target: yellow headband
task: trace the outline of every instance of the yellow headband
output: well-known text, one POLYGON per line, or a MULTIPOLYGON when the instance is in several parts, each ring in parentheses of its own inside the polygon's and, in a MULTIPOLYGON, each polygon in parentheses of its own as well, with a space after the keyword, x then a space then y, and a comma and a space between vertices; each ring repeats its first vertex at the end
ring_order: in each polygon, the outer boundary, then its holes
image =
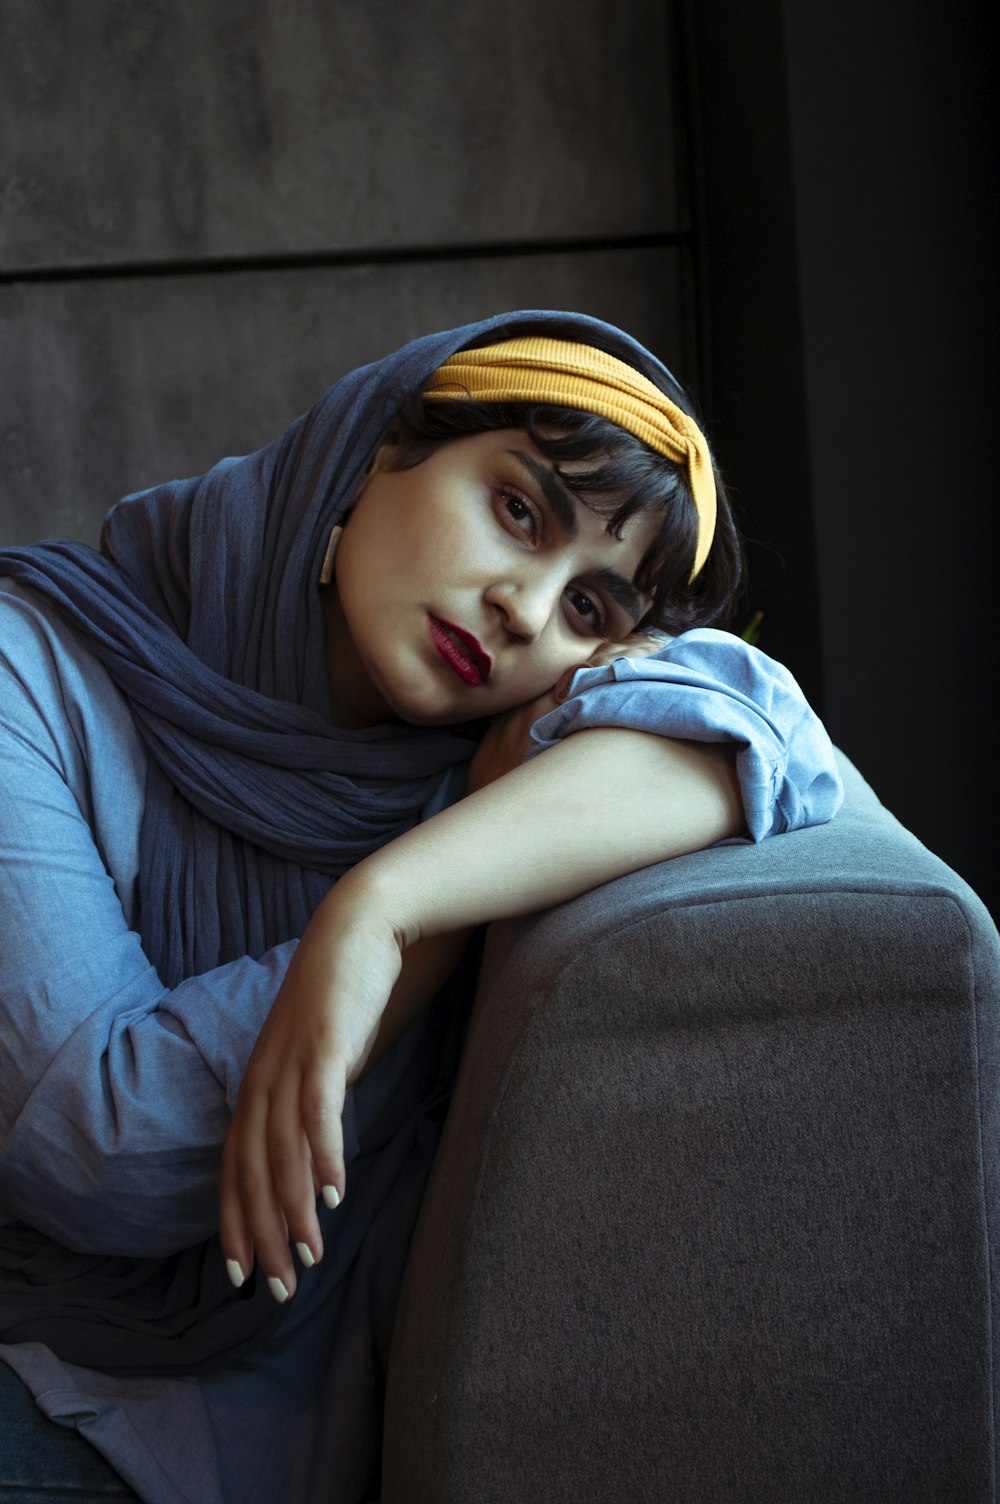
POLYGON ((685 467, 698 518, 698 538, 692 579, 701 571, 711 548, 716 525, 717 497, 711 458, 706 439, 695 422, 664 395, 652 382, 621 360, 591 346, 534 335, 455 353, 426 380, 424 398, 489 402, 527 402, 568 406, 607 418, 660 453, 685 467))

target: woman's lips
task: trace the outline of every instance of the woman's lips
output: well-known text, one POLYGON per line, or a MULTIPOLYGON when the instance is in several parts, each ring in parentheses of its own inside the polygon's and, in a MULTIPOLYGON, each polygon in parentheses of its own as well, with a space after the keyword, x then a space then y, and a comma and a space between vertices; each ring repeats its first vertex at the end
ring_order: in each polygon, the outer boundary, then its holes
POLYGON ((474 636, 453 624, 430 615, 429 619, 431 635, 438 652, 463 682, 476 686, 483 684, 489 677, 492 666, 491 659, 474 636))

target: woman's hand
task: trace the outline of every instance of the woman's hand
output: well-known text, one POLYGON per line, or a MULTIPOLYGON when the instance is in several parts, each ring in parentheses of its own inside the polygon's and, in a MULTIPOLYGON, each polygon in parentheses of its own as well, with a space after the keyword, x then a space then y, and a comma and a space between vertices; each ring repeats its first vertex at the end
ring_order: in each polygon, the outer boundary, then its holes
POLYGON ((345 876, 320 905, 300 944, 248 1066, 223 1156, 221 1237, 224 1254, 239 1284, 257 1256, 277 1299, 284 1299, 296 1289, 290 1236, 307 1266, 323 1253, 314 1198, 325 1187, 332 1203, 346 1192, 340 1115, 347 1087, 440 985, 464 944, 463 932, 490 920, 537 912, 628 872, 739 833, 745 826, 733 745, 702 745, 622 728, 582 730, 380 848, 345 876))
POLYGON ((291 1237, 305 1268, 318 1261, 324 1252, 315 1203, 320 1192, 329 1206, 338 1205, 346 1190, 341 1117, 347 1088, 359 1077, 370 1054, 387 1001, 400 972, 403 941, 351 873, 328 894, 305 932, 249 1061, 224 1151, 220 1185, 220 1235, 230 1277, 238 1287, 252 1270, 255 1251, 276 1300, 285 1301, 296 1289, 295 1266, 288 1243, 291 1237))
POLYGON ((607 641, 588 659, 568 669, 551 691, 496 718, 480 742, 470 764, 468 787, 470 793, 482 788, 521 764, 530 746, 530 731, 535 722, 562 702, 568 693, 573 676, 579 669, 605 666, 622 657, 641 658, 654 654, 662 649, 665 639, 659 634, 649 635, 641 630, 620 641, 607 641))

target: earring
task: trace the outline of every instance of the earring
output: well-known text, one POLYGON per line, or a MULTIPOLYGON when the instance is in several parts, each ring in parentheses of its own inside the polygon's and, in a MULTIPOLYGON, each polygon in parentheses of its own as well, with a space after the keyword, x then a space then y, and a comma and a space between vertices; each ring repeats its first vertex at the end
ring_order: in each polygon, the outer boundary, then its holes
POLYGON ((331 531, 319 576, 319 583, 326 586, 332 581, 335 557, 343 532, 343 524, 335 524, 331 531))

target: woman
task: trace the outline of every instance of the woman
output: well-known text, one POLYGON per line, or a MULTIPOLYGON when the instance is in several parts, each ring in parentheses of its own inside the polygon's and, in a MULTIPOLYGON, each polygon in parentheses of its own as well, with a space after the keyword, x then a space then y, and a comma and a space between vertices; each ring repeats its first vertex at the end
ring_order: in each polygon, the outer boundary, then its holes
POLYGON ((0 982, 5 1024, 0 1313, 3 1354, 54 1416, 75 1422, 145 1498, 365 1499, 377 1486, 379 1361, 461 1034, 442 986, 481 921, 542 908, 622 873, 724 839, 762 836, 831 816, 840 796, 828 740, 785 671, 733 638, 704 628, 724 619, 739 580, 739 544, 707 446, 672 378, 624 334, 580 316, 516 313, 423 340, 347 377, 267 450, 122 502, 108 517, 100 557, 77 545, 49 545, 0 555, 7 662, 2 714, 5 886, 0 982), (647 626, 682 635, 651 642, 647 626))

